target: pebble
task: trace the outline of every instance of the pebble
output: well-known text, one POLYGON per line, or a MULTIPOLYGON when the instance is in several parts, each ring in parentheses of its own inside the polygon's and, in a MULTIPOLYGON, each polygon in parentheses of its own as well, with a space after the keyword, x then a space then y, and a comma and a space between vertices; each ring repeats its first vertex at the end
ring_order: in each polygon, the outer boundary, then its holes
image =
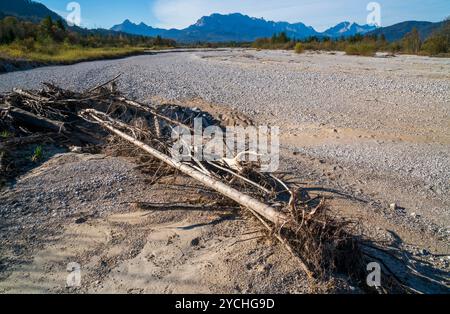
POLYGON ((200 239, 198 238, 194 238, 195 239, 192 239, 190 244, 192 245, 190 246, 198 246, 200 242, 200 239))

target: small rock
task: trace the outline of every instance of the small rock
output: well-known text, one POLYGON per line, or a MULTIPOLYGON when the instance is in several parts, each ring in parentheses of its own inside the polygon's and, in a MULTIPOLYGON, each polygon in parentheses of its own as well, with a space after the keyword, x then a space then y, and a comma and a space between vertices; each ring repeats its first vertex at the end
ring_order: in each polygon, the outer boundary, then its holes
POLYGON ((421 251, 420 249, 420 254, 424 256, 426 256, 430 254, 426 249, 422 249, 421 251))
POLYGON ((390 209, 395 211, 396 210, 398 209, 398 205, 396 203, 392 203, 391 205, 390 203, 390 209))
POLYGON ((194 238, 196 239, 191 240, 191 246, 198 246, 200 242, 200 239, 198 238, 194 238))
POLYGON ((77 146, 71 146, 70 149, 71 152, 76 153, 82 153, 82 148, 77 146))
POLYGON ((78 218, 75 222, 77 224, 82 224, 86 222, 87 220, 87 218, 83 217, 82 218, 78 218))

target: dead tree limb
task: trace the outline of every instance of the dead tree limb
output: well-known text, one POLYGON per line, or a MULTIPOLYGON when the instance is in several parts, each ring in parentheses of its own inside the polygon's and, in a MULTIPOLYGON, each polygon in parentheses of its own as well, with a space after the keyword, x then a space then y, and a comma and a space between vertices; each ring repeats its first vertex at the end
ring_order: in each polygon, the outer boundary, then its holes
POLYGON ((194 130, 190 127, 176 120, 174 120, 166 116, 159 114, 157 111, 150 108, 149 107, 134 101, 130 100, 127 99, 123 97, 120 97, 117 99, 129 106, 134 108, 151 114, 173 125, 175 125, 191 130, 189 131, 193 131, 194 130))
POLYGON ((264 187, 259 184, 248 179, 231 170, 224 167, 222 167, 214 163, 210 162, 207 163, 216 168, 226 172, 232 175, 237 178, 242 180, 254 186, 263 191, 263 192, 267 194, 271 194, 271 191, 270 191, 264 187))
POLYGON ((29 93, 31 92, 24 91, 21 89, 15 88, 13 89, 14 93, 15 93, 19 95, 27 98, 32 99, 39 102, 46 102, 50 100, 49 98, 39 96, 29 93))
POLYGON ((256 212, 266 219, 277 225, 281 225, 287 222, 288 220, 287 216, 281 213, 272 207, 265 204, 256 199, 244 194, 220 181, 202 173, 196 170, 190 166, 176 160, 166 155, 144 143, 126 134, 112 126, 110 123, 106 122, 91 112, 90 116, 105 128, 118 136, 135 145, 158 159, 175 168, 185 174, 193 178, 231 199, 239 204, 256 212))
POLYGON ((38 116, 34 114, 16 107, 10 107, 7 112, 15 119, 21 122, 26 125, 41 129, 44 129, 60 133, 66 131, 65 124, 61 122, 55 121, 44 117, 38 116))
POLYGON ((117 76, 110 80, 89 90, 88 93, 91 93, 111 83, 112 83, 118 79, 122 74, 121 73, 117 75, 117 76))

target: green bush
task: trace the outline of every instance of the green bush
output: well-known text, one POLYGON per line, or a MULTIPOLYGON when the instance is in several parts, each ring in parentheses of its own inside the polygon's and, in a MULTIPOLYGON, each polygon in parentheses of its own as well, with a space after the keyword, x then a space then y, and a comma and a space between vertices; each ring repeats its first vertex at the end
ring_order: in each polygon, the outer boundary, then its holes
POLYGON ((33 38, 27 38, 18 42, 18 45, 22 47, 23 47, 23 49, 29 52, 33 51, 35 50, 35 46, 36 42, 33 38))
POLYGON ((345 49, 346 54, 349 55, 371 56, 374 56, 376 52, 376 46, 372 44, 366 43, 357 43, 359 44, 354 44, 348 45, 345 49))
POLYGON ((348 45, 345 49, 346 54, 349 55, 359 55, 359 50, 357 46, 358 45, 348 45))
POLYGON ((51 56, 56 55, 58 52, 58 45, 54 42, 52 38, 48 37, 47 37, 39 41, 35 46, 35 50, 40 53, 43 54, 51 56))
POLYGON ((438 55, 450 53, 450 21, 448 18, 443 24, 442 28, 434 32, 424 43, 422 47, 422 52, 429 55, 438 55))
POLYGON ((398 41, 396 42, 394 42, 388 45, 387 50, 392 53, 397 53, 401 51, 402 51, 402 46, 400 42, 398 41))
POLYGON ((294 49, 295 45, 295 41, 291 40, 286 34, 286 33, 283 32, 279 34, 275 34, 270 38, 259 38, 255 40, 252 44, 252 47, 258 49, 277 49, 290 50, 294 49))
POLYGON ((421 48, 422 43, 420 38, 420 34, 416 28, 413 28, 411 32, 407 33, 402 40, 402 46, 404 51, 403 52, 411 54, 418 54, 421 48))
POLYGON ((433 36, 426 40, 422 47, 422 51, 429 55, 437 55, 449 52, 449 42, 448 42, 446 37, 437 35, 433 36))
POLYGON ((295 46, 295 52, 299 54, 303 53, 304 52, 304 48, 302 43, 297 43, 295 46))

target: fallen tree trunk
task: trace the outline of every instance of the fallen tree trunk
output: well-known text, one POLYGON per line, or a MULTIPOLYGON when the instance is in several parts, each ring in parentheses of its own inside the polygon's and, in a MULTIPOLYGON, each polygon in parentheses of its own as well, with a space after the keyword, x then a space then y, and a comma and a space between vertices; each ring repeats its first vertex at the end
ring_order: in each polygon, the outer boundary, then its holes
POLYGON ((65 123, 52 120, 47 118, 38 116, 34 114, 16 107, 8 107, 8 113, 15 119, 21 122, 26 125, 41 129, 44 129, 60 133, 61 132, 66 132, 65 123))
MULTIPOLYGON (((96 110, 87 108, 84 112, 89 114, 92 118, 104 127, 116 135, 149 153, 154 157, 177 169, 234 201, 249 210, 256 218, 260 220, 269 231, 273 233, 273 229, 263 220, 266 219, 271 222, 276 226, 280 226, 286 224, 289 220, 287 216, 273 208, 225 184, 220 181, 205 174, 164 154, 159 151, 113 127, 111 124, 115 120, 109 117, 107 123, 96 115, 96 110)), ((296 255, 293 249, 289 244, 280 234, 274 235, 298 261, 302 269, 310 279, 315 278, 312 272, 307 266, 305 261, 300 256, 296 255)), ((100 117, 105 114, 99 112, 100 117)))
POLYGON ((111 132, 133 144, 147 152, 156 158, 179 170, 185 174, 195 179, 238 203, 239 204, 256 212, 263 217, 277 225, 285 224, 288 220, 287 216, 279 212, 272 207, 261 202, 256 199, 244 194, 233 188, 209 176, 204 174, 188 165, 182 163, 168 156, 140 141, 130 136, 115 128, 108 123, 99 118, 90 110, 90 116, 111 132))

